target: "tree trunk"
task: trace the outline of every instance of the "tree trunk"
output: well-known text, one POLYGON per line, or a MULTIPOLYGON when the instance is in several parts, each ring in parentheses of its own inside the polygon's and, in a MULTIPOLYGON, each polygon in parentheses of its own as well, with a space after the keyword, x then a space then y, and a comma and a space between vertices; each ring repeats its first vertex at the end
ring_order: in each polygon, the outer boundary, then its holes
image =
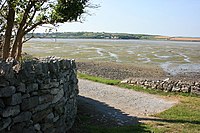
POLYGON ((26 23, 28 16, 28 12, 29 14, 30 10, 34 4, 35 2, 36 1, 32 1, 30 0, 30 2, 27 7, 23 15, 23 18, 19 26, 19 28, 17 32, 17 33, 13 46, 12 45, 11 57, 16 58, 18 58, 18 56, 21 56, 21 53, 18 53, 22 51, 22 40, 25 34, 25 30, 24 27, 26 23))
POLYGON ((21 32, 22 32, 22 30, 18 30, 18 32, 15 39, 13 46, 12 45, 11 57, 16 58, 17 54, 17 48, 22 41, 23 35, 21 32))
POLYGON ((23 36, 22 36, 19 41, 18 44, 18 49, 16 58, 18 61, 21 57, 22 49, 22 45, 23 43, 22 42, 23 36))
POLYGON ((13 25, 14 25, 15 11, 13 6, 12 3, 9 2, 8 4, 9 6, 9 10, 7 18, 7 23, 5 35, 5 40, 3 46, 3 59, 7 59, 9 56, 10 50, 11 40, 13 25))

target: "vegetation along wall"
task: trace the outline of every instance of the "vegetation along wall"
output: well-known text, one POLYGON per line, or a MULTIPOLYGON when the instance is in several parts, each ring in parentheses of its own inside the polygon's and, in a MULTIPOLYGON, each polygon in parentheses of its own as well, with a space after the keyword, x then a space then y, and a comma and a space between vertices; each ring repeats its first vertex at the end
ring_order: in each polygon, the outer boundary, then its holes
POLYGON ((6 61, 0 60, 0 132, 33 133, 39 132, 40 133, 62 133, 67 131, 73 124, 77 111, 77 107, 76 100, 78 92, 78 87, 77 85, 78 81, 76 75, 76 66, 74 60, 66 60, 60 59, 53 57, 43 59, 28 61, 24 61, 20 66, 16 61, 11 58, 6 61))
POLYGON ((149 80, 137 78, 132 78, 125 80, 121 81, 121 83, 127 83, 131 85, 137 85, 142 86, 146 88, 156 89, 157 90, 161 90, 167 92, 178 92, 189 93, 193 94, 198 95, 200 96, 200 82, 198 81, 191 81, 171 80, 168 78, 164 80, 149 80))

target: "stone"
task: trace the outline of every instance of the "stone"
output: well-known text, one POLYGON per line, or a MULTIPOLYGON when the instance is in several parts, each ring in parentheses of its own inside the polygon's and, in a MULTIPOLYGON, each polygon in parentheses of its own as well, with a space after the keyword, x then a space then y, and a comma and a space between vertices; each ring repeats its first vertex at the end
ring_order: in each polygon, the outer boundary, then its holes
POLYGON ((20 106, 18 105, 16 106, 9 106, 4 109, 1 115, 3 117, 5 117, 14 116, 20 113, 20 106))
POLYGON ((0 108, 5 108, 5 105, 3 100, 1 98, 0 100, 0 108))
POLYGON ((14 72, 12 68, 12 67, 11 65, 9 69, 7 66, 7 70, 5 72, 5 78, 9 80, 12 79, 14 79, 14 72))
POLYGON ((46 89, 42 90, 39 90, 38 92, 40 95, 45 94, 50 94, 51 90, 52 89, 46 89))
POLYGON ((50 89, 51 88, 50 84, 43 84, 43 87, 40 89, 50 89))
POLYGON ((30 97, 30 94, 23 94, 22 97, 22 99, 25 99, 30 97))
POLYGON ((52 76, 57 73, 57 71, 56 67, 52 61, 48 64, 48 68, 52 76))
POLYGON ((41 127, 39 123, 38 123, 34 125, 35 130, 40 131, 41 127))
POLYGON ((53 121, 54 123, 59 120, 59 118, 61 117, 57 116, 53 118, 53 121))
POLYGON ((172 92, 178 92, 182 89, 178 86, 173 86, 172 88, 172 92))
MULTIPOLYGON (((42 125, 41 123, 42 129, 43 132, 44 130, 44 133, 49 133, 54 133, 55 131, 53 129, 54 125, 53 123, 43 123, 42 125), (53 131, 54 131, 54 132, 51 132, 53 131), (48 131, 49 132, 47 132, 47 131, 48 131)), ((59 133, 61 133, 60 131, 59 133)), ((64 132, 63 131, 63 133, 64 133, 64 132)))
POLYGON ((39 63, 35 65, 34 64, 35 70, 36 75, 42 75, 43 74, 42 67, 42 63, 39 63))
POLYGON ((167 78, 162 81, 166 82, 169 81, 169 78, 167 78))
POLYGON ((59 115, 64 113, 64 105, 62 104, 58 104, 57 106, 56 104, 54 111, 55 109, 55 112, 59 115))
POLYGON ((41 111, 47 108, 51 105, 51 102, 47 103, 46 103, 36 106, 38 107, 35 107, 33 112, 35 113, 39 111, 41 111))
POLYGON ((60 62, 60 67, 65 70, 71 68, 71 61, 69 60, 64 60, 60 62))
POLYGON ((64 83, 64 84, 60 86, 60 90, 61 89, 63 88, 65 93, 66 92, 69 90, 69 83, 64 83))
POLYGON ((78 68, 76 66, 75 60, 71 60, 71 67, 74 69, 78 68))
POLYGON ((21 70, 20 75, 20 80, 23 82, 27 82, 31 83, 34 82, 35 78, 35 75, 33 71, 28 71, 27 68, 23 68, 25 69, 21 70))
POLYGON ((14 124, 15 123, 29 121, 31 119, 32 113, 30 112, 23 112, 21 113, 15 117, 13 119, 14 124))
POLYGON ((13 125, 12 126, 10 130, 12 131, 8 132, 9 133, 22 133, 23 132, 23 128, 28 124, 24 122, 20 122, 22 123, 16 123, 13 125))
POLYGON ((79 91, 78 84, 73 84, 73 90, 71 91, 75 90, 75 94, 78 95, 79 91))
POLYGON ((15 93, 17 94, 13 94, 11 97, 7 98, 4 100, 6 105, 16 105, 22 103, 22 97, 21 93, 15 93))
POLYGON ((35 123, 39 122, 45 118, 46 118, 49 113, 53 111, 50 109, 46 109, 48 110, 45 110, 38 112, 33 115, 32 114, 32 118, 35 123))
POLYGON ((60 79, 59 83, 62 84, 66 82, 64 78, 60 79))
POLYGON ((9 87, 0 88, 0 97, 9 97, 13 95, 16 91, 16 88, 13 86, 7 86, 9 87))
POLYGON ((45 95, 39 96, 39 104, 41 104, 49 102, 53 100, 53 96, 49 94, 45 95))
POLYGON ((38 92, 31 92, 31 96, 38 96, 38 92))
POLYGON ((45 84, 49 84, 51 79, 49 78, 47 79, 45 79, 44 82, 45 84))
POLYGON ((36 107, 39 103, 39 99, 38 96, 33 96, 35 97, 31 97, 27 99, 24 99, 21 105, 21 108, 23 111, 26 110, 36 107))
POLYGON ((78 82, 78 81, 77 77, 75 73, 73 73, 70 78, 73 82, 75 84, 79 83, 78 82))
POLYGON ((56 93, 58 94, 54 96, 52 103, 56 103, 64 96, 64 92, 63 89, 60 89, 58 93, 56 93))
POLYGON ((0 87, 4 87, 9 86, 9 82, 7 81, 2 77, 0 77, 0 87))
MULTIPOLYGON (((54 57, 49 57, 48 59, 28 61, 23 62, 19 71, 13 71, 12 65, 7 65, 9 69, 5 69, 5 74, 0 76, 0 132, 21 133, 47 133, 66 132, 70 128, 73 123, 75 117, 76 111, 76 96, 78 92, 78 87, 77 85, 78 81, 76 75, 76 69, 75 62, 68 60, 61 60, 54 57), (5 79, 5 76, 7 71, 7 75, 5 79), (49 69, 49 64, 51 65, 49 69)), ((0 67, 1 70, 1 64, 0 67)))
POLYGON ((181 93, 182 92, 186 93, 190 91, 189 88, 190 87, 186 85, 182 85, 181 89, 181 93))
POLYGON ((128 79, 124 79, 126 80, 123 80, 119 83, 125 84, 129 82, 128 79))
POLYGON ((31 84, 27 85, 27 93, 28 93, 38 90, 38 84, 36 83, 31 84))
POLYGON ((20 84, 17 88, 18 93, 19 92, 21 92, 25 93, 26 89, 26 85, 24 83, 20 83, 20 84))
POLYGON ((59 82, 50 82, 49 84, 45 84, 43 85, 43 89, 57 88, 60 84, 59 82))
POLYGON ((48 63, 43 62, 42 65, 42 72, 47 75, 48 75, 49 70, 48 67, 48 63))
POLYGON ((8 127, 11 123, 12 122, 11 118, 7 118, 5 119, 1 119, 0 124, 0 132, 4 129, 8 127))
POLYGON ((51 82, 50 84, 50 88, 55 88, 59 87, 59 82, 51 82))
POLYGON ((50 93, 54 95, 58 93, 60 89, 54 88, 52 89, 51 89, 50 93))
POLYGON ((164 82, 162 86, 164 91, 167 92, 170 90, 172 89, 167 87, 169 87, 169 84, 166 82, 164 82))
POLYGON ((193 94, 200 95, 200 87, 195 86, 191 86, 191 93, 193 94))
POLYGON ((25 128, 27 127, 23 128, 23 132, 21 133, 36 133, 35 128, 33 126, 29 126, 31 127, 25 128))
POLYGON ((61 69, 66 69, 66 64, 65 60, 61 60, 60 62, 59 60, 60 66, 61 69))
POLYGON ((45 120, 45 123, 53 123, 54 115, 52 112, 49 114, 48 114, 45 120))

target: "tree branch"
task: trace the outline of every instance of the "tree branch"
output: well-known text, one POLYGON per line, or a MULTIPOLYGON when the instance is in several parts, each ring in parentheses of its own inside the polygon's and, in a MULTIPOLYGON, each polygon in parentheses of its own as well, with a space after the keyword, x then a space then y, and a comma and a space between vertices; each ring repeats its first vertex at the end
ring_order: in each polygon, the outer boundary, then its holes
POLYGON ((0 11, 0 15, 5 19, 7 19, 5 14, 3 14, 2 10, 3 10, 5 3, 6 5, 6 0, 5 0, 0 9, 1 13, 0 11))
POLYGON ((0 9, 1 10, 2 10, 6 2, 5 0, 0 9))
POLYGON ((34 24, 29 28, 25 31, 25 35, 26 34, 34 29, 38 26, 43 25, 41 24, 46 24, 48 22, 44 21, 40 21, 34 24))
MULTIPOLYGON (((26 29, 34 18, 35 14, 36 14, 37 10, 34 4, 34 11, 28 22, 26 24, 24 28, 24 31, 26 29)), ((45 2, 46 1, 42 1, 41 5, 39 6, 42 6, 45 2)))
POLYGON ((21 43, 24 43, 28 41, 34 37, 34 36, 33 32, 34 34, 34 30, 31 35, 32 36, 27 39, 25 37, 25 40, 21 43))

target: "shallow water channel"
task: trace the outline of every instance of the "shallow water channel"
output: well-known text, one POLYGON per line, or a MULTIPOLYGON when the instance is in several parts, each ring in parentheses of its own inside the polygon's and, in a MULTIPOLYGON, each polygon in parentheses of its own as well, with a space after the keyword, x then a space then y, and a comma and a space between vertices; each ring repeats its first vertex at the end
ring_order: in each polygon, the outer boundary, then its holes
POLYGON ((67 58, 72 58, 78 61, 104 61, 129 64, 135 63, 144 64, 152 64, 157 65, 163 68, 163 70, 171 74, 171 75, 175 75, 181 73, 189 72, 200 73, 200 42, 189 42, 167 41, 161 41, 139 40, 109 40, 87 39, 32 39, 24 45, 23 51, 31 54, 38 57, 49 56, 57 56, 67 58))

